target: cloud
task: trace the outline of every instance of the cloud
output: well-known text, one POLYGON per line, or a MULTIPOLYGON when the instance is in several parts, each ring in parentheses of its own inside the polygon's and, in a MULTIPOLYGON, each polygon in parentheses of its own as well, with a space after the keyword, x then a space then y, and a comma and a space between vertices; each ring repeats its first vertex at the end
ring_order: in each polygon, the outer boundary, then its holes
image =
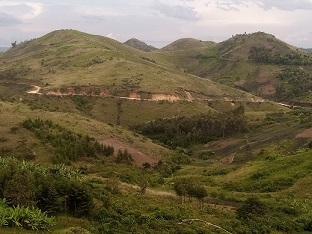
POLYGON ((239 8, 236 6, 230 3, 226 2, 222 3, 218 3, 217 5, 217 8, 225 11, 239 11, 239 8))
MULTIPOLYGON (((215 0, 211 1, 211 0, 207 2, 207 5, 212 4, 216 4, 218 8, 227 11, 235 10, 239 10, 240 7, 245 6, 249 6, 256 5, 266 10, 270 10, 270 9, 274 8, 286 11, 305 10, 312 10, 312 1, 310 0, 282 0, 284 1, 278 0, 257 0, 259 1, 253 0, 215 0)), ((194 0, 195 3, 196 0, 194 0)))
POLYGON ((26 3, 25 5, 31 8, 30 10, 23 15, 21 17, 25 20, 29 20, 37 17, 42 14, 43 10, 43 5, 38 3, 26 3))
POLYGON ((43 5, 39 3, 28 3, 10 2, 4 2, 0 3, 0 14, 1 12, 21 20, 30 20, 35 18, 39 16, 43 11, 43 5))
POLYGON ((278 9, 290 11, 295 10, 312 10, 312 1, 310 0, 285 0, 281 1, 273 0, 262 0, 257 4, 267 10, 268 10, 274 7, 278 9))
POLYGON ((14 26, 19 24, 22 23, 20 20, 12 16, 5 13, 0 13, 0 26, 6 26, 4 27, 10 26, 14 26))
POLYGON ((195 21, 199 18, 195 9, 194 8, 182 5, 172 5, 174 6, 168 5, 163 3, 158 0, 157 0, 153 2, 153 6, 151 7, 159 14, 168 17, 172 18, 185 20, 190 21, 195 21))

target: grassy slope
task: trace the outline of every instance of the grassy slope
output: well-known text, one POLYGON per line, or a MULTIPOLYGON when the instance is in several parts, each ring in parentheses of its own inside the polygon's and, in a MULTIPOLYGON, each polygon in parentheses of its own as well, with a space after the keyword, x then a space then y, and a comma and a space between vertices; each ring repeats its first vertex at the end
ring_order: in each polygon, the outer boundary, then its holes
MULTIPOLYGON (((171 57, 157 57, 156 64, 152 61, 159 55, 155 53, 145 53, 129 47, 111 39, 87 34, 72 30, 62 30, 52 32, 40 38, 19 45, 5 54, 0 58, 5 63, 0 68, 1 72, 14 71, 13 77, 3 76, 0 83, 0 98, 9 99, 13 97, 17 100, 22 99, 34 109, 42 109, 52 111, 63 111, 83 114, 104 122, 116 124, 117 120, 117 100, 92 97, 83 97, 75 99, 69 97, 28 95, 24 93, 29 89, 32 83, 43 87, 42 93, 52 89, 67 91, 66 87, 78 86, 87 87, 91 90, 99 88, 102 92, 119 96, 126 96, 131 92, 141 92, 164 93, 179 96, 183 99, 187 97, 187 90, 193 98, 218 99, 208 104, 204 101, 167 103, 163 102, 131 101, 122 100, 122 111, 120 122, 122 126, 127 126, 152 120, 156 118, 172 117, 178 115, 190 115, 206 112, 213 109, 220 110, 232 104, 222 104, 223 97, 241 101, 251 101, 252 95, 223 85, 176 70, 169 61, 175 58, 171 52, 163 52, 169 53, 171 57), (83 99, 81 104, 79 99, 83 99)), ((209 43, 188 39, 184 39, 179 42, 189 45, 193 43, 194 51, 198 51, 198 45, 207 47, 214 46, 209 43)), ((264 102, 258 105, 267 106, 264 102)), ((281 109, 277 105, 275 109, 281 109)), ((193 53, 191 49, 187 52, 193 53)))
MULTIPOLYGON (((271 55, 277 53, 283 56, 287 54, 298 53, 308 56, 304 50, 296 48, 283 42, 271 35, 259 32, 258 33, 243 35, 237 35, 223 42, 212 45, 208 47, 195 47, 191 49, 163 51, 154 52, 155 61, 165 61, 174 68, 186 71, 193 74, 211 79, 226 85, 240 87, 245 90, 250 91, 258 95, 270 98, 274 97, 276 87, 278 87, 280 81, 276 79, 277 75, 283 70, 285 66, 273 64, 266 64, 253 62, 249 58, 249 51, 252 46, 259 47, 264 47, 270 50, 271 55)), ((312 69, 308 66, 301 66, 299 67, 309 73, 312 69)), ((309 95, 304 93, 304 96, 309 95)))
POLYGON ((229 92, 234 96, 248 96, 236 90, 221 86, 206 79, 202 79, 165 67, 153 62, 149 53, 145 53, 131 48, 111 39, 106 38, 99 36, 95 36, 71 30, 62 30, 50 33, 40 38, 27 42, 12 49, 3 56, 1 60, 1 64, 7 64, 0 67, 0 71, 6 71, 9 69, 13 69, 17 71, 17 76, 40 86, 48 84, 44 89, 49 89, 73 86, 81 86, 90 84, 101 87, 110 93, 119 91, 124 92, 141 91, 145 92, 175 94, 183 89, 207 95, 214 95, 221 96, 225 93, 229 92))
POLYGON ((24 154, 36 154, 36 161, 44 163, 50 163, 49 158, 51 154, 32 134, 19 126, 20 122, 27 118, 36 118, 49 119, 77 133, 83 133, 93 137, 99 140, 108 138, 122 143, 130 148, 133 148, 138 150, 145 154, 150 155, 155 158, 166 157, 171 151, 153 143, 149 140, 145 139, 117 126, 110 126, 101 122, 73 113, 51 112, 40 109, 36 110, 32 110, 22 103, 15 103, 1 102, 1 111, 0 115, 1 121, 1 126, 0 131, 3 138, 1 145, 2 155, 7 154, 23 158, 24 154))

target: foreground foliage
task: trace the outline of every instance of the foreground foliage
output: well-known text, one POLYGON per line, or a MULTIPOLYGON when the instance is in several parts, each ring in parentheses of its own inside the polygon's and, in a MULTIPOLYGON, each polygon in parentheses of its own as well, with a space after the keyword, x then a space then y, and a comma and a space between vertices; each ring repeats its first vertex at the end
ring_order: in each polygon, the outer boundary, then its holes
POLYGON ((50 214, 55 214, 63 212, 74 214, 78 216, 88 215, 92 207, 92 199, 77 171, 71 171, 63 167, 47 167, 47 168, 28 162, 22 162, 12 158, 0 158, 0 198, 5 198, 10 206, 35 206, 50 214))
POLYGON ((48 230, 51 226, 53 223, 54 219, 53 217, 49 217, 39 209, 34 207, 20 207, 19 205, 15 207, 9 207, 7 204, 5 199, 1 200, 0 201, 0 227, 3 226, 12 227, 16 227, 35 230, 48 230))

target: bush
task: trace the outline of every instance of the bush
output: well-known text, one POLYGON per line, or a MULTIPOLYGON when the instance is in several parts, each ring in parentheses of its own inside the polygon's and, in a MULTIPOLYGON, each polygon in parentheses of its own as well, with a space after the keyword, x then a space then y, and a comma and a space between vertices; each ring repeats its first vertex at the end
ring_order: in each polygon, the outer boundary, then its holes
POLYGON ((252 219, 255 217, 264 215, 266 211, 266 207, 264 203, 263 203, 257 198, 248 198, 243 204, 240 208, 238 208, 236 212, 239 219, 252 219))
POLYGON ((10 207, 6 204, 6 200, 4 200, 6 199, 0 200, 0 227, 6 226, 9 227, 21 227, 26 229, 39 230, 48 230, 50 226, 51 226, 54 220, 54 218, 53 217, 49 217, 39 209, 32 207, 31 208, 27 207, 22 207, 18 206, 14 207, 10 207))
POLYGON ((0 198, 5 198, 10 205, 15 206, 31 206, 35 205, 42 210, 53 214, 63 212, 71 213, 79 216, 88 215, 93 206, 92 200, 88 190, 82 182, 80 181, 82 177, 77 171, 68 169, 61 166, 46 168, 40 166, 32 163, 9 158, 0 158, 0 198))
POLYGON ((134 161, 130 153, 126 150, 122 151, 123 150, 118 150, 117 156, 115 161, 117 162, 115 163, 124 163, 122 164, 132 165, 133 161, 134 161))

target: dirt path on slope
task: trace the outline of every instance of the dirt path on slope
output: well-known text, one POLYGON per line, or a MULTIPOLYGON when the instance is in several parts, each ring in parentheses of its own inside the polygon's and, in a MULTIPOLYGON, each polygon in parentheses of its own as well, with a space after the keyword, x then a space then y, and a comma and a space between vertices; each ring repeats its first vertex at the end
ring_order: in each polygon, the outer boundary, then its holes
POLYGON ((38 86, 34 85, 32 90, 26 92, 29 94, 42 94, 40 92, 41 88, 42 87, 38 86))
MULTIPOLYGON (((145 194, 148 195, 152 196, 171 197, 177 197, 177 195, 175 193, 167 191, 158 190, 150 188, 147 188, 145 194)), ((138 185, 117 181, 117 182, 118 183, 113 185, 117 185, 120 189, 128 191, 131 190, 138 193, 140 192, 140 188, 138 185)), ((91 174, 87 176, 92 179, 95 179, 102 183, 106 183, 110 180, 109 179, 101 177, 100 175, 95 174, 91 174)))
MULTIPOLYGON (((144 195, 151 196, 167 197, 179 199, 179 195, 178 197, 175 192, 160 190, 151 188, 147 188, 144 195)), ((137 185, 119 181, 115 181, 113 185, 114 186, 116 186, 123 191, 127 191, 128 192, 130 191, 134 193, 140 193, 140 187, 137 185)), ((218 209, 231 211, 236 210, 236 207, 232 206, 231 205, 210 203, 209 201, 206 201, 205 204, 213 208, 218 209)), ((109 180, 108 178, 104 178, 99 175, 95 173, 96 174, 91 174, 87 176, 92 179, 98 180, 99 183, 108 183, 109 185, 109 180)))
POLYGON ((111 95, 106 92, 100 92, 99 94, 91 93, 90 94, 85 90, 78 93, 72 88, 68 88, 68 90, 64 92, 56 91, 48 91, 45 93, 41 93, 42 87, 34 85, 32 90, 26 92, 29 94, 41 94, 53 96, 83 96, 106 97, 111 97, 129 100, 148 101, 155 101, 153 102, 162 101, 174 102, 183 100, 190 101, 196 100, 207 101, 217 101, 232 102, 236 101, 241 102, 254 102, 261 103, 266 101, 263 98, 254 96, 247 98, 235 98, 224 96, 208 97, 200 97, 202 98, 192 96, 191 92, 187 91, 183 92, 187 96, 183 98, 176 94, 156 93, 141 93, 133 92, 128 95, 130 96, 117 96, 111 95))

